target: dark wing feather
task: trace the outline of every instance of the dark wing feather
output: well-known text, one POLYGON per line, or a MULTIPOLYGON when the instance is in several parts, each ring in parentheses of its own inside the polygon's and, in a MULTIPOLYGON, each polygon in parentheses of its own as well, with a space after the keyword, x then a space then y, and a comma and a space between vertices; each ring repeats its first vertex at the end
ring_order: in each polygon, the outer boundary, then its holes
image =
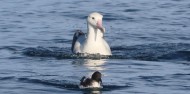
POLYGON ((73 37, 71 51, 72 49, 73 54, 75 52, 73 52, 75 44, 75 43, 80 36, 85 34, 80 30, 77 30, 74 35, 73 37))
POLYGON ((92 80, 89 78, 87 78, 83 83, 82 85, 85 87, 90 86, 92 84, 92 80))

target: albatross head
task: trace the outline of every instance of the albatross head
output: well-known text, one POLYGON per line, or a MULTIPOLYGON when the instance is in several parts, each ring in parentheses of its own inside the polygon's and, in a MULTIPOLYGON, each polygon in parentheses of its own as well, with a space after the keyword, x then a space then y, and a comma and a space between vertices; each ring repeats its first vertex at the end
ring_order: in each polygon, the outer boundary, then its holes
POLYGON ((90 14, 87 19, 88 24, 92 26, 93 28, 98 29, 104 33, 105 32, 105 28, 103 27, 102 22, 103 15, 101 15, 101 14, 97 12, 94 12, 90 14))

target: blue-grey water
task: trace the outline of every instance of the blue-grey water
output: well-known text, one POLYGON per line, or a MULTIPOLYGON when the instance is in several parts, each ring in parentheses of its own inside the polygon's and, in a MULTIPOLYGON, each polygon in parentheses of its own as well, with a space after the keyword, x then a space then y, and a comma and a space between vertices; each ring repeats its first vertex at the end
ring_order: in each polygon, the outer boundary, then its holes
POLYGON ((86 94, 166 94, 188 94, 190 91, 190 12, 190 0, 0 0, 0 93, 3 94, 86 94), (111 46, 113 56, 108 58, 104 58, 95 55, 90 57, 79 57, 71 53, 70 49, 73 35, 75 31, 79 29, 86 32, 86 18, 88 14, 95 11, 101 12, 104 16, 103 23, 106 29, 105 38, 111 46), (103 75, 103 89, 97 91, 89 90, 82 90, 77 87, 82 76, 90 76, 93 72, 99 70, 103 75))

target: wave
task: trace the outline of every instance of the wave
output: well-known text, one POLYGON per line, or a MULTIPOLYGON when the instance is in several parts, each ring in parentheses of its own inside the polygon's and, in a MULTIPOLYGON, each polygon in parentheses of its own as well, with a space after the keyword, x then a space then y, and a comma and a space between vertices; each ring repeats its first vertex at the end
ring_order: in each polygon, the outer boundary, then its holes
POLYGON ((103 88, 99 89, 80 89, 78 85, 79 81, 78 83, 69 81, 68 80, 64 80, 48 79, 49 80, 41 79, 37 79, 25 77, 21 77, 19 78, 14 76, 11 76, 7 77, 0 77, 1 82, 3 80, 13 80, 23 83, 39 84, 44 85, 50 86, 54 87, 61 88, 69 90, 84 91, 84 92, 93 91, 109 91, 117 89, 128 88, 133 86, 130 84, 121 86, 117 85, 103 85, 103 88))
POLYGON ((119 46, 113 47, 111 48, 113 55, 111 56, 104 56, 97 54, 86 55, 82 54, 72 54, 70 50, 70 48, 66 48, 50 47, 49 48, 41 47, 27 48, 23 50, 23 54, 27 56, 44 57, 54 57, 58 59, 125 59, 144 60, 151 61, 170 60, 183 60, 190 61, 190 44, 178 43, 164 43, 162 44, 150 44, 144 45, 126 46, 119 46))
POLYGON ((65 80, 57 80, 53 79, 49 80, 37 79, 23 78, 18 78, 19 81, 31 83, 41 84, 45 85, 52 86, 60 88, 62 88, 70 90, 78 90, 76 91, 81 90, 86 90, 84 91, 88 90, 86 91, 91 90, 89 91, 94 90, 105 91, 109 91, 115 89, 119 89, 131 87, 130 85, 119 86, 115 85, 103 85, 103 88, 101 89, 80 89, 77 83, 72 82, 65 80))

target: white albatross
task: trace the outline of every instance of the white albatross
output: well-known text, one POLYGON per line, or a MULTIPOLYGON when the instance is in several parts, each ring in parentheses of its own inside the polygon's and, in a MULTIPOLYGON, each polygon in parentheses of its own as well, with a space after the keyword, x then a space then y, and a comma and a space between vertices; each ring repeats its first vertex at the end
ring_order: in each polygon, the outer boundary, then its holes
POLYGON ((105 30, 105 29, 102 24, 102 21, 103 15, 99 14, 101 13, 94 12, 90 14, 87 18, 87 34, 86 34, 81 31, 76 31, 73 37, 72 46, 71 51, 72 49, 72 52, 76 54, 77 53, 82 53, 93 54, 108 55, 112 55, 110 48, 108 44, 105 40, 103 34, 104 36, 105 30))

